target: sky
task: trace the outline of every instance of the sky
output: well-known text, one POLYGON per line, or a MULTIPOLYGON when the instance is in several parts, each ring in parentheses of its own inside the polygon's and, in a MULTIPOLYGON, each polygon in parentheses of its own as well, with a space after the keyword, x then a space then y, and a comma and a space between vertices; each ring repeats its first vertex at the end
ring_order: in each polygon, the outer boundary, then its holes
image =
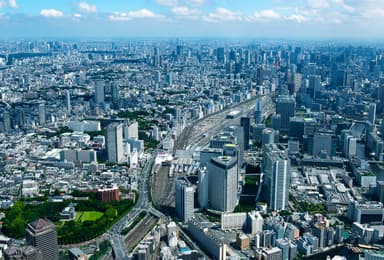
POLYGON ((343 38, 352 38, 361 40, 384 39, 384 0, 89 0, 85 1, 67 0, 0 0, 0 38, 9 38, 74 37, 79 38, 93 37, 97 38, 130 37, 220 37, 265 38, 308 38, 312 39, 343 38))

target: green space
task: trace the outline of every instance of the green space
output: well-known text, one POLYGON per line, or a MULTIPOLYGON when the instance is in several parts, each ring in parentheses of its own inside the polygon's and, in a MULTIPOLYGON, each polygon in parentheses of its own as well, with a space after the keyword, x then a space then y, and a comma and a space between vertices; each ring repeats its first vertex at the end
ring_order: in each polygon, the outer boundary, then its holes
POLYGON ((255 197, 253 196, 249 196, 251 197, 240 197, 239 204, 236 206, 235 211, 236 212, 249 212, 256 209, 255 197))
POLYGON ((73 201, 69 200, 61 203, 49 202, 44 202, 37 204, 27 204, 22 201, 17 201, 12 208, 3 210, 6 216, 3 220, 3 225, 2 232, 9 237, 19 239, 25 237, 25 229, 27 224, 39 218, 49 218, 52 222, 57 223, 57 227, 59 244, 72 244, 90 240, 101 235, 108 230, 110 226, 132 209, 134 202, 130 200, 113 201, 108 203, 96 199, 96 194, 92 192, 84 192, 76 191, 71 194, 75 197, 88 197, 88 200, 79 200, 73 201), (77 203, 76 212, 83 212, 79 219, 65 222, 60 222, 60 217, 59 213, 71 202, 77 203))
POLYGON ((89 259, 90 260, 95 260, 102 259, 102 257, 108 253, 111 248, 111 245, 109 241, 107 240, 105 240, 99 244, 99 250, 94 253, 89 259))
POLYGON ((221 214, 216 214, 211 211, 209 211, 205 210, 204 213, 206 217, 207 217, 209 221, 214 222, 220 222, 221 220, 221 214))
POLYGON ((295 206, 298 211, 303 212, 317 213, 326 214, 327 212, 323 204, 315 204, 309 203, 305 201, 302 201, 295 203, 295 206))
POLYGON ((125 235, 129 233, 142 219, 147 216, 147 212, 145 211, 144 211, 140 212, 140 213, 128 227, 124 228, 121 232, 122 235, 125 235))
POLYGON ((250 185, 257 185, 259 183, 260 177, 261 176, 246 176, 245 179, 245 184, 250 185))
POLYGON ((103 216, 103 214, 102 212, 94 211, 86 211, 82 212, 76 212, 76 217, 75 221, 78 222, 92 221, 96 221, 97 220, 103 216))

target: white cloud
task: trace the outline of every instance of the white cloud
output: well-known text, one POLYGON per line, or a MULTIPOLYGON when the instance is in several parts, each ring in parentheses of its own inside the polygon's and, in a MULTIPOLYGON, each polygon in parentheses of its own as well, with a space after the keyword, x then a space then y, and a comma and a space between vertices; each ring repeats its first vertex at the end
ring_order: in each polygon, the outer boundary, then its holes
POLYGON ((93 13, 97 11, 97 7, 94 5, 90 4, 86 2, 82 2, 78 3, 78 9, 82 12, 93 13))
POLYGON ((18 8, 18 6, 16 0, 9 0, 8 4, 10 8, 18 8))
POLYGON ((177 16, 195 16, 199 14, 201 12, 197 9, 192 9, 185 6, 178 6, 171 9, 172 13, 173 13, 177 16))
POLYGON ((299 23, 305 22, 308 21, 308 20, 309 19, 304 16, 300 14, 293 14, 285 18, 288 20, 291 20, 296 22, 299 23))
POLYGON ((178 0, 156 0, 157 3, 161 5, 168 6, 174 6, 178 5, 178 0))
POLYGON ((72 15, 76 18, 80 18, 83 16, 81 14, 77 13, 76 13, 72 15))
POLYGON ((232 11, 224 8, 217 8, 214 13, 210 13, 202 19, 209 22, 230 21, 240 21, 242 20, 241 13, 236 11, 232 11))
POLYGON ((308 4, 310 8, 319 9, 324 9, 329 7, 329 4, 327 0, 310 0, 308 3, 308 4))
POLYGON ((64 15, 62 11, 54 9, 43 9, 40 11, 40 15, 46 17, 62 17, 64 15))
POLYGON ((203 5, 205 2, 205 0, 187 0, 186 3, 186 4, 195 5, 203 5))
POLYGON ((109 16, 109 19, 115 21, 126 21, 134 19, 147 18, 163 18, 164 16, 154 13, 153 12, 149 10, 144 8, 136 11, 130 11, 126 13, 122 12, 123 13, 116 12, 109 16))
POLYGON ((7 0, 9 1, 4 0, 0 0, 0 8, 6 7, 13 8, 18 8, 18 5, 16 0, 7 0))
POLYGON ((345 10, 352 13, 355 12, 355 8, 352 6, 345 3, 344 0, 332 0, 334 3, 340 6, 345 10))
POLYGON ((248 20, 267 20, 280 19, 281 17, 281 15, 275 11, 271 9, 265 9, 267 10, 258 11, 260 12, 255 12, 252 16, 248 17, 248 20))

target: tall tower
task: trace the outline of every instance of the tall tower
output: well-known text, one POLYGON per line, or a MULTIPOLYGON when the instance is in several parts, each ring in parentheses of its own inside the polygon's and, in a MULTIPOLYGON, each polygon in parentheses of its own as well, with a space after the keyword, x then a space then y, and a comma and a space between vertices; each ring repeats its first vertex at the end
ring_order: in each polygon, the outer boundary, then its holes
POLYGON ((260 98, 256 100, 256 102, 254 114, 255 124, 261 124, 262 122, 263 117, 262 104, 262 98, 261 100, 260 98))
POLYGON ((216 158, 212 158, 208 165, 208 196, 209 204, 212 209, 224 212, 233 212, 236 206, 237 202, 237 162, 236 158, 231 157, 227 156, 221 156, 216 158))
POLYGON ((42 259, 49 259, 54 260, 59 259, 58 249, 57 234, 56 226, 52 222, 47 219, 40 219, 28 224, 26 230, 26 240, 27 244, 35 247, 41 251, 42 255, 42 259))
POLYGON ((106 142, 108 161, 114 163, 120 163, 124 161, 123 137, 123 124, 119 123, 112 123, 107 127, 106 132, 106 142))
POLYGON ((241 117, 240 122, 240 124, 243 128, 244 134, 243 139, 244 137, 244 150, 248 150, 249 149, 250 131, 250 118, 248 117, 241 117))
POLYGON ((370 123, 374 125, 375 124, 376 114, 376 103, 370 103, 369 105, 369 109, 368 120, 370 123))
POLYGON ((178 216, 183 222, 187 222, 188 221, 193 217, 194 211, 194 189, 188 180, 184 178, 180 178, 176 180, 175 185, 175 198, 176 212, 178 216))
POLYGON ((102 105, 104 102, 105 95, 105 91, 104 87, 105 85, 104 81, 96 81, 95 84, 95 93, 94 100, 97 105, 102 105))
POLYGON ((279 96, 276 100, 276 113, 281 115, 281 131, 288 131, 289 127, 289 119, 294 116, 295 116, 295 106, 296 106, 294 98, 289 96, 279 96))
POLYGON ((40 103, 38 108, 39 116, 39 124, 40 126, 44 126, 46 123, 46 113, 45 104, 41 103, 41 105, 40 103))
POLYGON ((269 206, 272 210, 285 210, 288 206, 289 191, 290 181, 290 161, 286 154, 284 150, 282 150, 275 144, 270 144, 263 147, 264 151, 264 164, 263 168, 265 175, 265 185, 267 197, 267 202, 269 206))
POLYGON ((68 89, 66 92, 66 105, 68 114, 71 114, 71 105, 70 92, 68 89))

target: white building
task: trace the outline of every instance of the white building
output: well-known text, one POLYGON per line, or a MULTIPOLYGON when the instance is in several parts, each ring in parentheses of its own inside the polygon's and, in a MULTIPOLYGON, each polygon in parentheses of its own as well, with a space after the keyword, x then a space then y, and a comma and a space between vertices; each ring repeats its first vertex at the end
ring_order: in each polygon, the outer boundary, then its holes
POLYGON ((224 212, 233 212, 237 204, 237 181, 238 177, 237 164, 237 159, 232 157, 226 156, 221 156, 216 158, 212 158, 208 165, 208 187, 209 185, 208 193, 209 205, 212 209, 224 212))
POLYGON ((125 158, 124 154, 123 141, 123 125, 120 123, 112 123, 107 127, 106 132, 106 142, 108 161, 114 163, 119 163, 123 162, 125 158))

